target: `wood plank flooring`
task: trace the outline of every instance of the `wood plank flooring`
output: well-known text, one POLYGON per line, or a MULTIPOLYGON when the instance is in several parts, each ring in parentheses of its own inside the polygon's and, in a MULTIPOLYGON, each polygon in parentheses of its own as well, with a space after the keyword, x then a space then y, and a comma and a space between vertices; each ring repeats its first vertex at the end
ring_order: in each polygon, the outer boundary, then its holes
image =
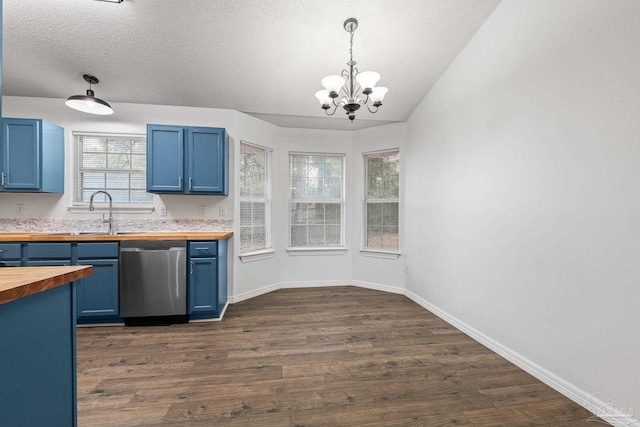
POLYGON ((470 338, 403 296, 353 287, 322 288, 281 290, 229 306, 223 322, 153 327, 107 327, 79 328, 77 341, 78 355, 78 421, 80 427, 109 426, 214 426, 303 427, 326 426, 391 427, 444 426, 594 426, 603 424, 588 422, 589 412, 470 338))

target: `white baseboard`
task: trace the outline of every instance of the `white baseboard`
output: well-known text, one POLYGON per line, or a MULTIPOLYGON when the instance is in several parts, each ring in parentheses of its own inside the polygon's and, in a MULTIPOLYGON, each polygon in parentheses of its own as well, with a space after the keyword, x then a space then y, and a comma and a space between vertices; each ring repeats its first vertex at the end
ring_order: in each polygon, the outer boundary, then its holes
POLYGON ((338 280, 336 281, 316 281, 294 282, 281 282, 279 285, 281 289, 304 288, 315 287, 328 287, 345 286, 349 286, 353 283, 350 281, 338 280))
POLYGON ((631 409, 628 414, 626 409, 598 394, 591 394, 577 387, 498 342, 493 339, 408 290, 404 290, 404 295, 432 313, 463 332, 472 338, 503 357, 557 391, 590 411, 614 426, 627 427, 640 427, 640 420, 634 419, 631 409))
POLYGON ((261 295, 275 291, 281 288, 279 284, 272 284, 274 285, 269 285, 262 288, 257 289, 237 295, 231 296, 228 297, 228 303, 234 304, 245 300, 257 297, 261 295))
POLYGON ((399 287, 368 282, 360 281, 352 281, 350 284, 353 286, 369 289, 381 291, 391 293, 404 295, 406 290, 402 287, 399 287))
POLYGON ((316 281, 294 282, 283 282, 270 285, 241 294, 229 297, 228 299, 229 303, 236 303, 281 289, 320 287, 351 286, 355 286, 375 290, 398 294, 404 294, 404 288, 361 281, 352 281, 339 280, 335 281, 316 281))

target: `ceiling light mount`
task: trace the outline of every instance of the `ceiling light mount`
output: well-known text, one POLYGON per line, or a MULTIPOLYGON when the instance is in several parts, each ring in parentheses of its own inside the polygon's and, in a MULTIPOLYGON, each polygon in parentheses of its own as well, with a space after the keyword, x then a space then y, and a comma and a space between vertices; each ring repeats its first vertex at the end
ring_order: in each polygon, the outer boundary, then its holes
POLYGON ((86 82, 89 83, 89 88, 86 93, 86 95, 74 95, 69 97, 64 103, 69 107, 84 112, 99 115, 108 115, 113 114, 113 110, 107 102, 95 97, 94 91, 91 89, 91 85, 99 84, 99 79, 92 75, 88 74, 84 74, 83 77, 86 82))
POLYGON ((315 95, 327 115, 331 116, 335 114, 338 106, 342 106, 351 122, 355 119, 355 113, 364 104, 371 113, 376 113, 381 105, 384 97, 388 90, 386 87, 374 87, 380 77, 378 73, 371 71, 360 72, 354 65, 358 64, 353 59, 353 35, 358 26, 358 20, 354 18, 349 18, 343 22, 343 28, 350 33, 350 59, 347 63, 349 69, 343 69, 340 75, 330 75, 321 80, 325 90, 318 91, 315 95), (341 101, 336 104, 336 100, 341 92, 343 95, 341 101), (374 108, 369 107, 369 99, 374 108))

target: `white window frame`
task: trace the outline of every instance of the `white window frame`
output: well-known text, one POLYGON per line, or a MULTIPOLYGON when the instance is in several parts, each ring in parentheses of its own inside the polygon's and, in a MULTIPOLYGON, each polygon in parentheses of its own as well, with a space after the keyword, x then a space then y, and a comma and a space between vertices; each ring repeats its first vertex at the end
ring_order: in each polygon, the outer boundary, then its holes
POLYGON ((368 159, 370 156, 384 154, 396 154, 400 155, 400 148, 390 148, 381 150, 362 153, 363 157, 364 183, 363 212, 363 228, 362 247, 360 251, 362 255, 371 257, 397 259, 401 255, 400 250, 400 196, 401 190, 399 187, 399 193, 397 198, 369 199, 368 195, 369 191, 369 178, 368 159), (394 249, 376 248, 367 246, 368 242, 368 220, 367 216, 368 210, 368 203, 398 203, 398 248, 394 249))
POLYGON ((289 152, 288 161, 289 170, 288 173, 289 186, 288 221, 288 239, 289 243, 287 251, 290 255, 312 255, 316 254, 331 255, 343 255, 347 250, 345 243, 345 236, 346 214, 345 204, 346 181, 346 157, 345 153, 309 152, 293 152, 289 152), (340 224, 340 241, 339 245, 331 246, 291 246, 292 234, 291 211, 291 207, 293 203, 339 203, 341 219, 340 224), (293 156, 309 156, 340 157, 342 160, 341 196, 340 200, 334 199, 294 199, 292 170, 292 162, 293 156))
MULTIPOLYGON (((83 189, 81 181, 81 173, 92 170, 90 169, 81 168, 83 149, 80 139, 83 137, 114 138, 132 138, 141 139, 146 141, 146 134, 140 134, 102 133, 76 131, 78 132, 72 132, 74 144, 74 148, 73 191, 72 204, 67 210, 76 213, 82 213, 89 212, 89 203, 82 200, 82 193, 83 189)), ((130 212, 131 213, 149 213, 153 212, 153 196, 151 195, 148 202, 133 202, 113 201, 113 210, 130 212)), ((116 171, 140 174, 146 177, 146 150, 145 152, 144 169, 136 170, 125 170, 102 168, 96 168, 95 172, 103 172, 116 171)), ((106 200, 95 203, 95 212, 107 212, 109 204, 106 200)))
MULTIPOLYGON (((264 177, 265 187, 265 197, 260 197, 244 196, 240 194, 242 177, 239 178, 239 197, 240 207, 242 202, 263 202, 265 205, 265 243, 264 247, 252 247, 245 250, 240 249, 239 257, 242 262, 248 262, 271 258, 274 252, 271 245, 272 211, 272 157, 273 149, 245 141, 240 140, 240 147, 245 146, 264 151, 265 155, 265 173, 264 177)), ((239 220, 239 227, 243 227, 239 220)), ((240 241, 240 248, 242 246, 240 241)))

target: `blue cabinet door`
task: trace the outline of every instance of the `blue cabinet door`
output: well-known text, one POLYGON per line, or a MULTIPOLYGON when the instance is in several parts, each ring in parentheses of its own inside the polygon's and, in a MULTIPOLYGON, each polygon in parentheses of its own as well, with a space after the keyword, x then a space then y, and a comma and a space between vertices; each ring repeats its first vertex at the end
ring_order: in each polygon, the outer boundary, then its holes
POLYGON ((3 190, 38 190, 40 186, 40 173, 41 151, 39 145, 41 124, 39 120, 21 119, 3 119, 2 144, 2 173, 0 177, 3 190))
POLYGON ((46 121, 38 119, 27 119, 5 118, 1 120, 3 125, 0 155, 0 191, 15 192, 31 192, 64 193, 64 129, 46 121))
POLYGON ((207 128, 194 127, 187 128, 188 136, 188 192, 192 193, 225 194, 227 170, 226 157, 225 130, 221 128, 207 128))
POLYGON ((147 192, 170 193, 183 193, 184 165, 184 128, 175 126, 148 125, 147 130, 147 192))
POLYGON ((188 297, 189 303, 188 314, 205 313, 214 313, 217 309, 217 262, 216 258, 190 258, 188 297))
POLYGON ((77 281, 76 288, 77 295, 76 298, 78 318, 91 317, 114 316, 119 315, 118 272, 118 259, 90 259, 88 260, 78 260, 77 265, 93 265, 93 274, 77 281))

